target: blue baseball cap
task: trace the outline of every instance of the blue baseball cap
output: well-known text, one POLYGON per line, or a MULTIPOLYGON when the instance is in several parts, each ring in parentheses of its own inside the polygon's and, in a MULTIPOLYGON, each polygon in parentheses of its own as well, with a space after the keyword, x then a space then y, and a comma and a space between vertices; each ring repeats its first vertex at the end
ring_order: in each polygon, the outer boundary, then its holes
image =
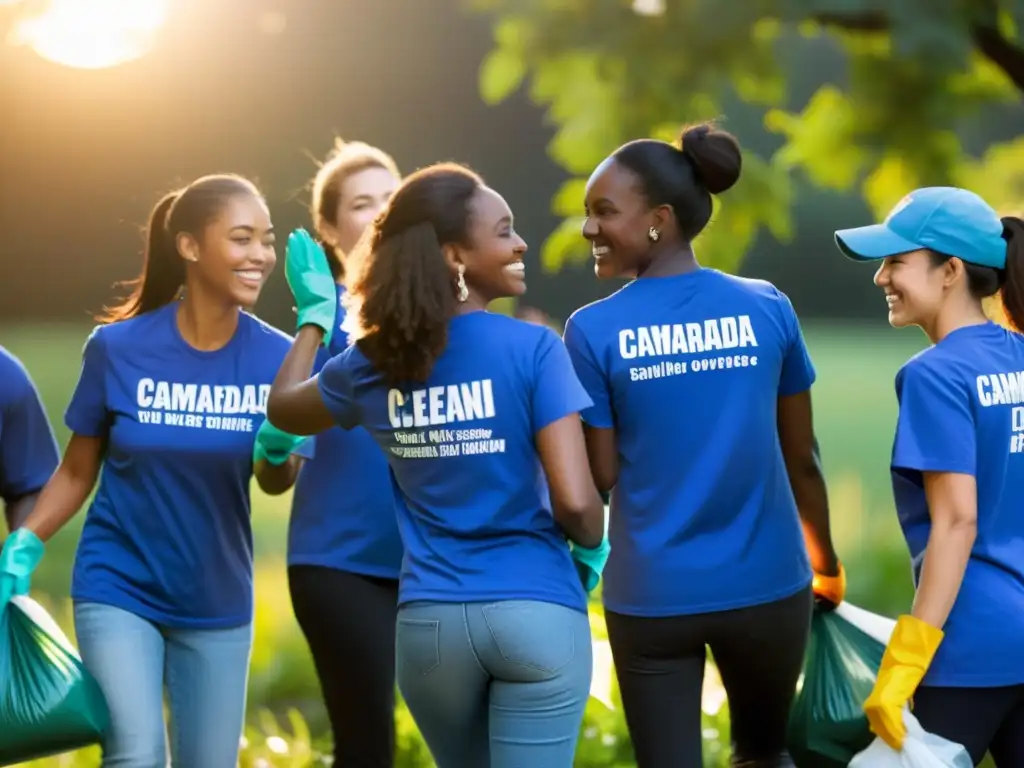
POLYGON ((876 260, 921 249, 927 249, 980 266, 1006 269, 1007 243, 1003 236, 1004 227, 997 212, 977 195, 964 189, 952 187, 927 187, 910 192, 892 210, 882 224, 835 231, 835 240, 840 250, 849 258, 860 261, 876 260))

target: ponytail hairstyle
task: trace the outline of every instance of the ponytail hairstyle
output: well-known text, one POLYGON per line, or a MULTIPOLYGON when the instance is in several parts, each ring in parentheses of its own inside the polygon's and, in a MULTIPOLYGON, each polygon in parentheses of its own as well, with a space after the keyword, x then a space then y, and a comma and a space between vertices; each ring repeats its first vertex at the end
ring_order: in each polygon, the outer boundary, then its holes
POLYGON ((650 206, 670 205, 673 211, 683 240, 689 242, 696 238, 710 221, 712 213, 712 195, 718 195, 730 189, 739 179, 742 166, 742 155, 738 141, 732 134, 716 129, 708 122, 683 129, 677 146, 653 139, 643 139, 630 142, 619 148, 612 156, 615 161, 631 171, 637 176, 650 206))
POLYGON ((478 175, 467 167, 452 163, 441 163, 419 170, 405 179, 375 222, 369 237, 364 239, 350 257, 348 291, 345 298, 351 324, 349 335, 390 386, 425 382, 447 342, 447 327, 457 305, 455 279, 442 251, 444 244, 468 245, 472 198, 484 183, 478 175))
POLYGON ((346 142, 337 137, 333 148, 313 179, 310 209, 314 230, 322 244, 335 280, 339 280, 344 277, 344 255, 327 242, 325 224, 337 227, 342 188, 347 178, 370 168, 380 168, 393 174, 398 179, 402 178, 397 165, 391 156, 377 147, 361 142, 346 142))
POLYGON ((233 174, 222 174, 201 177, 185 187, 167 194, 158 202, 151 213, 146 232, 146 246, 142 271, 138 277, 121 284, 131 288, 131 293, 119 304, 106 308, 95 320, 107 324, 128 319, 166 306, 178 297, 185 283, 186 273, 184 260, 178 250, 177 241, 179 235, 186 234, 200 240, 205 227, 216 218, 230 199, 241 196, 263 197, 256 186, 249 180, 233 174))
MULTIPOLYGON (((985 299, 994 298, 996 314, 1004 315, 1007 324, 1018 333, 1024 333, 1024 220, 1013 216, 1001 217, 1003 228, 1002 237, 1006 244, 1006 261, 1003 269, 980 265, 962 259, 969 293, 974 299, 984 303, 985 299)), ((929 249, 928 254, 933 267, 941 266, 950 259, 950 255, 929 249)))
POLYGON ((1009 323, 1013 329, 1020 333, 1024 333, 1024 220, 1018 217, 1006 216, 1001 219, 1004 228, 1003 237, 1007 243, 1006 267, 1003 271, 999 292, 1000 303, 1009 323))

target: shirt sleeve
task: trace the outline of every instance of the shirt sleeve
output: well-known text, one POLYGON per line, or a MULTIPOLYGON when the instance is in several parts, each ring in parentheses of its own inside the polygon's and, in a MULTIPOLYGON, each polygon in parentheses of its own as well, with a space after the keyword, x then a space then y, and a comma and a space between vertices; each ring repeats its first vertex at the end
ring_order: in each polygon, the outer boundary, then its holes
POLYGON ((83 353, 83 360, 79 378, 70 402, 65 413, 65 424, 74 434, 90 437, 103 437, 108 429, 108 414, 105 381, 109 362, 101 327, 94 329, 86 342, 83 353))
POLYGON ((52 429, 37 390, 26 371, 18 364, 11 379, 5 383, 12 395, 3 411, 0 432, 0 497, 8 503, 41 489, 56 469, 59 462, 59 453, 52 429))
POLYGON ((781 292, 776 291, 781 301, 784 325, 787 333, 787 345, 783 360, 778 392, 781 398, 805 392, 811 388, 816 379, 816 372, 808 352, 797 315, 788 297, 781 292))
POLYGON ((896 386, 899 408, 891 467, 898 469, 937 472, 949 472, 976 475, 976 427, 968 393, 956 379, 935 370, 930 366, 919 363, 906 365, 897 375, 896 386))
POLYGON ((565 346, 555 333, 544 328, 535 355, 534 381, 531 401, 532 425, 534 433, 568 415, 581 412, 593 403, 576 374, 565 346))
POLYGON ((611 394, 607 377, 598 362, 589 341, 571 317, 566 324, 564 334, 564 343, 577 378, 589 397, 591 404, 580 413, 584 421, 592 427, 608 429, 614 427, 614 417, 611 402, 611 394))
POLYGON ((343 353, 331 358, 323 367, 318 375, 318 385, 324 404, 338 425, 344 429, 351 429, 361 424, 361 409, 355 399, 354 394, 351 347, 343 353))

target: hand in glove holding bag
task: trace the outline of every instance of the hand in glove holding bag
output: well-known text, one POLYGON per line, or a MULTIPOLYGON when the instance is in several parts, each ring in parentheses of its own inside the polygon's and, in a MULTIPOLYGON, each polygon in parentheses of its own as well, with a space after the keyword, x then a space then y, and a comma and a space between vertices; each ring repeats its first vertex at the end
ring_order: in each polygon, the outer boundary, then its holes
POLYGON ((324 250, 305 229, 295 229, 289 236, 286 251, 285 273, 287 281, 296 303, 297 326, 314 325, 324 330, 323 345, 329 345, 335 325, 338 301, 337 288, 324 250))
POLYGON ((41 559, 44 552, 44 544, 34 533, 26 528, 19 528, 8 536, 0 553, 0 613, 5 608, 11 597, 27 594, 29 590, 31 575, 41 559))
POLYGON ((907 732, 903 717, 904 707, 908 704, 931 663, 944 635, 942 630, 910 615, 903 615, 898 620, 883 657, 874 688, 864 705, 864 709, 872 731, 897 752, 902 749, 907 732))

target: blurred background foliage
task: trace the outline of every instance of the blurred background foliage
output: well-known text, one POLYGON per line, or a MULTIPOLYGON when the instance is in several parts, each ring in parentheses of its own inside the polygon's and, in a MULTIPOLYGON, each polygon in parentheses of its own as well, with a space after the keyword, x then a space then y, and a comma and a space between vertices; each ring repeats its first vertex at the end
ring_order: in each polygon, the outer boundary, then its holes
MULTIPOLYGON (((23 359, 39 386, 62 443, 62 413, 76 379, 89 313, 110 299, 109 285, 138 269, 138 225, 167 186, 207 172, 232 169, 260 179, 280 231, 307 224, 303 191, 314 166, 307 158, 329 148, 334 132, 385 146, 407 171, 445 157, 468 162, 508 197, 531 249, 529 303, 557 320, 618 286, 594 282, 579 229, 585 180, 597 162, 623 141, 647 135, 673 140, 683 124, 712 118, 739 137, 747 152, 742 180, 722 201, 696 249, 704 264, 772 280, 794 300, 819 374, 814 390, 815 418, 828 480, 836 542, 850 575, 849 600, 889 616, 908 608, 911 592, 909 564, 891 502, 887 465, 895 416, 893 378, 900 365, 926 343, 918 332, 890 330, 869 269, 838 258, 831 241, 834 228, 868 223, 916 185, 953 183, 970 186, 1006 212, 1024 209, 1024 0, 464 0, 454 3, 390 0, 284 4, 277 0, 179 0, 151 55, 135 64, 87 74, 39 61, 23 50, 0 45, 0 101, 11 106, 0 125, 0 220, 5 234, 0 300, 0 342, 23 359)), ((267 498, 254 488, 257 612, 247 730, 239 764, 248 767, 324 765, 331 747, 311 661, 291 612, 283 564, 289 497, 267 498)), ((581 735, 578 767, 630 768, 634 761, 612 683, 612 709, 592 699, 581 735)), ((71 635, 68 581, 82 516, 54 539, 35 583, 36 594, 71 635)), ((705 687, 705 764, 728 765, 728 713, 712 666, 705 687)), ((408 712, 398 709, 399 768, 432 765, 408 712)), ((279 274, 268 285, 258 313, 284 329, 293 327, 292 303, 279 274)), ((38 762, 40 768, 97 766, 96 749, 38 762)), ((44 0, 0 0, 0 34, 22 7, 43 7, 44 0)), ((591 615, 603 659, 601 610, 595 601, 591 615)))

